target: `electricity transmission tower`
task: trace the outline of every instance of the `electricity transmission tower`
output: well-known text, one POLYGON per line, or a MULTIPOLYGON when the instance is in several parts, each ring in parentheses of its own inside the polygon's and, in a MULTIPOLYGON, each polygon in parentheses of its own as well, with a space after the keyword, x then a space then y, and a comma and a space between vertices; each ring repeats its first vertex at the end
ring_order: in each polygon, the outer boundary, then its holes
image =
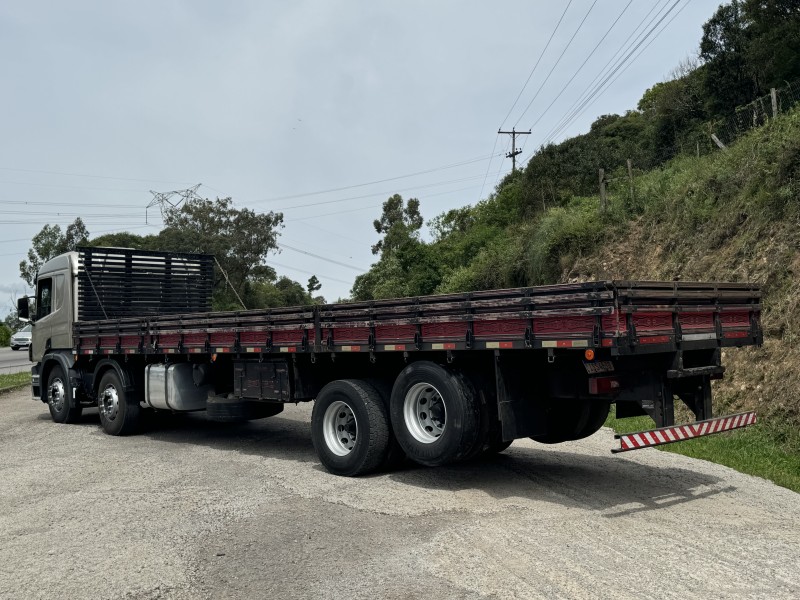
POLYGON ((150 190, 153 197, 152 201, 146 206, 146 224, 147 222, 147 209, 155 206, 159 206, 162 217, 179 207, 181 203, 197 199, 201 199, 197 191, 202 184, 198 183, 190 188, 165 192, 158 192, 150 190))

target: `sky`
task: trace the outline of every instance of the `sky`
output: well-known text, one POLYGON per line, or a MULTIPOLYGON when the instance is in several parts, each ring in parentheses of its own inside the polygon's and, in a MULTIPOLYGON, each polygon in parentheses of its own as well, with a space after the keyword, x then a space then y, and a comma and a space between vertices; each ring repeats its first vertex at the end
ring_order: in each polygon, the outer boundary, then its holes
POLYGON ((202 197, 232 197, 236 207, 284 213, 280 251, 267 259, 277 272, 303 283, 316 274, 328 302, 347 297, 355 277, 377 260, 369 248, 379 239, 371 223, 380 216, 382 203, 394 193, 418 198, 426 221, 449 209, 473 204, 489 196, 510 166, 510 137, 497 130, 533 130, 518 138, 521 166, 544 144, 586 132, 597 116, 633 110, 646 88, 667 79, 680 62, 697 54, 703 24, 713 14, 720 0, 512 0, 493 2, 471 0, 381 1, 353 0, 237 1, 45 2, 33 1, 0 3, 0 286, 0 315, 26 290, 17 266, 44 224, 67 226, 80 215, 92 236, 108 232, 157 233, 161 220, 152 195, 198 185, 202 197))

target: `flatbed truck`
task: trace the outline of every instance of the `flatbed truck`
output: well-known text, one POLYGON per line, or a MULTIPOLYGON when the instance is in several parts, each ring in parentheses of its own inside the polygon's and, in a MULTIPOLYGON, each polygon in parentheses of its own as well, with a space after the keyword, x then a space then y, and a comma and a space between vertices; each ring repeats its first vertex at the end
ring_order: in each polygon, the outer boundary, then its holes
POLYGON ((650 415, 656 426, 654 430, 621 436, 617 453, 744 427, 755 422, 755 413, 713 417, 711 381, 723 377, 722 349, 762 344, 760 288, 752 284, 686 282, 600 281, 394 299, 221 312, 212 311, 213 256, 87 246, 45 262, 37 276, 35 302, 25 297, 18 302, 19 317, 32 323, 32 396, 48 406, 53 422, 74 423, 86 407, 97 407, 102 429, 110 435, 135 434, 143 411, 176 412, 204 411, 210 421, 236 422, 278 415, 287 403, 314 401, 310 436, 320 461, 333 474, 351 476, 392 468, 407 458, 426 466, 437 466, 504 451, 515 439, 527 437, 549 445, 584 438, 601 428, 614 404, 617 418, 650 415), (676 398, 695 416, 691 423, 675 425, 676 398))

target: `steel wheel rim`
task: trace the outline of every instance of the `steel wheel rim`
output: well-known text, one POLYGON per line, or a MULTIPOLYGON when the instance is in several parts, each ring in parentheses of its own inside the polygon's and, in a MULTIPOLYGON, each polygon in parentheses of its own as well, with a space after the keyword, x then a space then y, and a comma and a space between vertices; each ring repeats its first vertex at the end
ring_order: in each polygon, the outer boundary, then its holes
POLYGON ((425 382, 421 382, 414 385, 407 391, 403 406, 403 413, 404 421, 409 432, 415 440, 424 444, 430 444, 436 442, 444 432, 447 424, 447 410, 441 394, 434 386, 425 382))
POLYGON ((119 409, 119 399, 117 391, 113 384, 107 384, 99 395, 98 400, 98 408, 101 415, 109 421, 114 420, 118 413, 119 409))
POLYGON ((63 410, 66 400, 64 383, 63 383, 62 379, 57 377, 52 380, 49 388, 48 401, 55 411, 59 412, 63 410))
POLYGON ((338 456, 345 456, 353 450, 358 438, 358 424, 353 409, 344 401, 335 401, 328 406, 323 417, 323 434, 325 442, 329 450, 338 456))

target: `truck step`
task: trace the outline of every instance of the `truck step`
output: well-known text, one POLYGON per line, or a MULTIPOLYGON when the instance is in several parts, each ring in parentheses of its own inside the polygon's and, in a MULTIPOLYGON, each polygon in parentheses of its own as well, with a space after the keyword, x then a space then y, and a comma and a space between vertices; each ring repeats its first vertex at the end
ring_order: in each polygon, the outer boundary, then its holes
POLYGON ((655 429, 647 431, 625 434, 616 434, 615 439, 620 439, 620 447, 611 449, 611 453, 616 453, 672 443, 745 427, 756 423, 756 413, 751 411, 728 416, 719 417, 693 423, 655 429))

